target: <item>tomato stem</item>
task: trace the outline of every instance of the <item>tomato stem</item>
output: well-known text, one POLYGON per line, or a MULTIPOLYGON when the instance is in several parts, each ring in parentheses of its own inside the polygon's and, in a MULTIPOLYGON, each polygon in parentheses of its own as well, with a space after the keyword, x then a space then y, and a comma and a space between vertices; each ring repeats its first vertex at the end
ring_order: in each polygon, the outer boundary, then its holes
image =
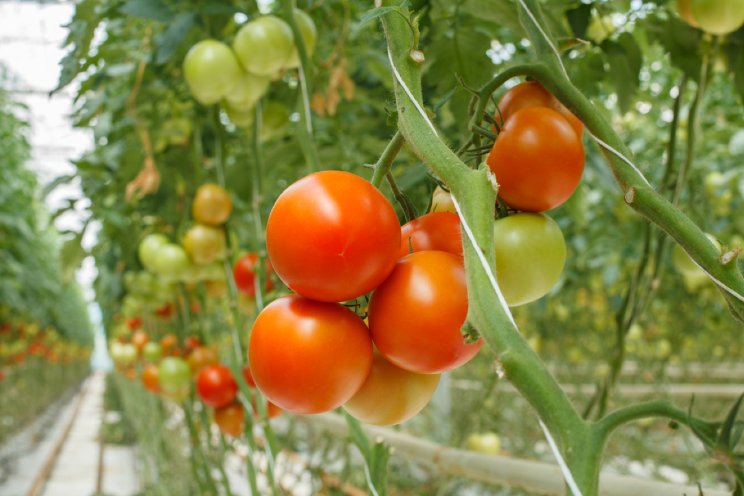
POLYGON ((371 182, 375 187, 379 188, 382 182, 382 181, 391 169, 394 160, 400 151, 405 141, 400 131, 396 131, 396 132, 384 150, 374 167, 374 171, 371 182))

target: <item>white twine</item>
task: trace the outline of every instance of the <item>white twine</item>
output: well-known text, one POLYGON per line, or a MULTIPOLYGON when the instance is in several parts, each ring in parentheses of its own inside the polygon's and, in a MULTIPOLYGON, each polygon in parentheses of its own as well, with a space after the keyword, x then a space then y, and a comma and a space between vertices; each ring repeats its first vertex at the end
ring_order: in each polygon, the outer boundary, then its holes
POLYGON ((566 483, 574 496, 582 496, 581 490, 578 487, 570 471, 570 470, 561 456, 557 446, 552 436, 543 421, 539 418, 539 423, 543 431, 551 449, 555 456, 559 466, 562 472, 566 483))
POLYGON ((417 110, 426 122, 434 134, 438 137, 438 134, 433 124, 429 119, 427 115, 403 80, 394 63, 391 52, 388 46, 388 58, 396 80, 401 86, 417 110))

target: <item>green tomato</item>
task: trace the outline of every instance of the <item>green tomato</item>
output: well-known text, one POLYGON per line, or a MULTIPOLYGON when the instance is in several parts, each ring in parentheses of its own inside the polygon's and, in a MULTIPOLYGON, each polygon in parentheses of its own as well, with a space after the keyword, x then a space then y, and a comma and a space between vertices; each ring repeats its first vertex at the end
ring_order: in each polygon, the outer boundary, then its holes
POLYGON ((188 394, 191 383, 191 370, 187 362, 183 359, 179 357, 167 357, 160 362, 158 369, 158 379, 161 390, 173 399, 180 400, 184 399, 188 394))
POLYGON ((289 109, 282 103, 275 101, 268 101, 262 110, 261 139, 270 139, 280 134, 289 121, 290 115, 289 109))
MULTIPOLYGON (((704 278, 707 279, 705 272, 699 267, 695 263, 679 244, 675 244, 672 253, 672 262, 676 269, 683 275, 696 279, 704 278)), ((721 246, 717 239, 713 235, 706 233, 706 236, 720 252, 721 246)))
POLYGON ((150 270, 154 269, 156 256, 161 246, 167 244, 169 241, 165 235, 160 233, 154 233, 146 236, 141 240, 138 249, 138 253, 140 260, 144 267, 150 270))
POLYGON ((233 49, 243 67, 249 72, 261 76, 269 76, 273 75, 282 69, 292 54, 294 43, 291 28, 280 18, 269 15, 257 18, 245 24, 238 32, 233 43, 233 49))
POLYGON ((597 44, 601 44, 606 39, 615 31, 615 27, 610 16, 604 16, 600 17, 596 16, 592 16, 592 17, 586 31, 586 37, 590 40, 597 44))
POLYGON ((172 279, 177 279, 187 270, 190 264, 189 258, 185 250, 179 245, 172 243, 167 243, 158 250, 155 262, 154 271, 160 275, 172 279))
POLYGON ((498 220, 494 223, 497 281, 509 306, 517 306, 537 300, 549 292, 561 275, 566 260, 566 248, 564 239, 560 228, 551 218, 543 214, 529 213, 520 213, 498 220))
POLYGON ((243 111, 250 111, 254 108, 257 101, 267 92, 270 81, 268 77, 256 75, 244 71, 237 86, 225 96, 225 100, 233 109, 243 111))
POLYGON ((690 0, 692 14, 702 30, 713 34, 722 35, 730 33, 736 30, 744 23, 744 0, 690 0))
MULTIPOLYGON (((307 55, 309 56, 313 54, 316 46, 317 38, 317 29, 313 20, 307 13, 299 9, 294 9, 294 19, 300 32, 307 55)), ((286 68, 294 68, 300 65, 299 53, 297 47, 295 46, 289 59, 284 66, 286 68)))
POLYGON ((136 346, 130 343, 123 343, 115 342, 111 344, 110 352, 112 359, 117 366, 124 367, 131 365, 135 363, 138 355, 136 346))
POLYGON ((196 100, 205 105, 217 103, 238 85, 242 72, 238 61, 229 46, 215 40, 203 40, 192 46, 185 58, 183 68, 186 81, 192 94, 196 100))
POLYGON ((155 363, 159 361, 162 355, 162 348, 160 344, 154 341, 149 341, 151 342, 146 343, 142 351, 142 354, 145 359, 146 360, 151 363, 155 363))
POLYGON ((500 438, 496 433, 490 432, 484 433, 474 433, 469 435, 466 441, 466 447, 470 450, 485 454, 496 455, 500 453, 501 447, 500 438))
POLYGON ((232 106, 228 101, 223 101, 222 106, 230 121, 237 127, 245 128, 249 127, 253 124, 255 117, 255 113, 253 108, 247 110, 243 110, 232 106))

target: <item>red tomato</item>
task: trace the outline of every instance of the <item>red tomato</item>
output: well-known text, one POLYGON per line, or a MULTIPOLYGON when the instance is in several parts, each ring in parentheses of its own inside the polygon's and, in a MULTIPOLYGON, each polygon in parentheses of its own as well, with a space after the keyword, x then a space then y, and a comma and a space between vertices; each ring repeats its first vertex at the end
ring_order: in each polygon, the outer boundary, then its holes
POLYGON ((540 212, 557 207, 568 199, 577 187, 584 169, 584 153, 582 141, 573 130, 567 120, 556 111, 543 107, 533 107, 519 110, 506 122, 487 158, 487 163, 496 176, 499 186, 499 196, 512 207, 523 211, 540 212))
POLYGON ((323 171, 306 176, 288 187, 277 200, 269 216, 266 229, 268 255, 277 274, 292 289, 305 297, 320 301, 333 302, 349 300, 365 294, 379 285, 391 271, 397 258, 400 246, 400 228, 394 209, 384 195, 367 181, 351 173, 339 171, 323 171))
POLYGON ((257 318, 250 336, 249 353, 250 368, 258 388, 268 399, 287 411, 306 414, 324 412, 340 406, 351 398, 361 386, 369 373, 372 361, 372 345, 367 327, 357 315, 339 304, 314 301, 295 295, 276 299, 262 311, 257 318))
POLYGON ((209 406, 220 408, 228 405, 233 402, 237 394, 238 386, 229 369, 222 365, 210 365, 202 369, 199 374, 196 385, 197 391, 203 402, 209 406))
POLYGON ((151 363, 144 366, 142 370, 141 379, 143 386, 148 390, 157 394, 160 390, 158 375, 158 366, 151 363))
POLYGON ((468 307, 466 280, 462 258, 442 251, 423 251, 411 254, 401 259, 389 277, 373 294, 369 306, 369 322, 373 341, 381 353, 394 364, 409 371, 423 373, 438 373, 453 369, 465 363, 475 355, 482 344, 482 338, 471 344, 466 343, 461 331, 466 319, 468 307))
POLYGON ((401 227, 401 248, 399 254, 401 258, 412 252, 431 250, 445 251, 459 256, 463 255, 459 216, 448 212, 436 212, 424 215, 409 222, 401 227))
POLYGON ((138 317, 134 317, 127 319, 126 323, 127 327, 131 330, 135 330, 141 327, 143 323, 143 319, 141 317, 137 316, 138 317))
POLYGON ((375 353, 372 368, 369 375, 360 390, 343 407, 349 414, 366 423, 377 425, 391 425, 403 422, 417 415, 430 401, 440 380, 440 374, 421 374, 408 371, 398 367, 387 360, 379 353, 375 353))
MULTIPOLYGON (((277 416, 283 412, 283 410, 275 404, 267 400, 267 418, 273 418, 277 416)), ((249 366, 245 366, 242 370, 244 378, 248 384, 251 388, 257 388, 251 372, 249 366)), ((254 416, 258 417, 258 409, 254 398, 252 401, 254 416)), ((257 395, 261 393, 256 392, 257 395)))
POLYGON ((240 435, 243 431, 244 425, 244 410, 241 404, 237 402, 224 407, 214 410, 214 419, 220 430, 225 434, 236 437, 240 435))
MULTIPOLYGON (((237 288, 242 292, 252 297, 255 297, 255 274, 259 259, 257 253, 248 253, 237 260, 233 268, 233 275, 237 288)), ((270 291, 274 286, 271 276, 273 269, 269 260, 264 261, 266 262, 265 272, 263 277, 265 290, 270 291)))
POLYGON ((155 312, 156 315, 164 319, 168 319, 172 316, 174 309, 172 303, 167 303, 162 306, 156 309, 155 312))
POLYGON ((563 105, 537 81, 526 81, 508 90, 500 99, 498 105, 498 110, 495 116, 496 122, 504 123, 519 110, 532 107, 548 107, 558 112, 565 118, 581 138, 583 131, 583 123, 563 105))

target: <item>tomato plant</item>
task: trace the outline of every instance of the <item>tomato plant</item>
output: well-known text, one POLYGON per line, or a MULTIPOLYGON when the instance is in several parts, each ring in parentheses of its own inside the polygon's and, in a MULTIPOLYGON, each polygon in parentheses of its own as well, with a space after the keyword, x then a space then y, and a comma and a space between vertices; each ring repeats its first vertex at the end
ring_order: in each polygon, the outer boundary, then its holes
POLYGON ((217 408, 225 407, 234 401, 238 391, 238 386, 229 369, 222 365, 217 364, 204 367, 199 374, 197 379, 196 386, 197 392, 204 403, 210 406, 217 408))
POLYGON ((455 214, 447 212, 434 212, 422 216, 407 223, 401 228, 401 245, 399 257, 403 257, 411 252, 430 250, 439 250, 462 256, 462 244, 459 217, 455 214))
POLYGON ((280 18, 270 15, 266 15, 257 18, 245 24, 238 32, 233 42, 233 49, 243 67, 250 73, 263 76, 273 76, 285 66, 292 55, 294 48, 294 42, 291 28, 280 18))
POLYGON ((508 305, 517 306, 534 301, 547 294, 560 278, 566 260, 566 246, 560 227, 551 218, 544 214, 521 213, 497 220, 494 224, 497 281, 508 305))
POLYGON ((422 374, 405 370, 391 363, 381 354, 376 352, 373 358, 372 367, 368 376, 362 386, 357 392, 343 407, 348 413, 365 423, 377 425, 390 425, 402 423, 418 414, 430 401, 439 383, 440 374, 422 374))
POLYGON ((203 40, 191 47, 184 60, 183 65, 184 76, 195 99, 201 103, 207 105, 217 103, 240 83, 241 69, 234 53, 227 45, 215 40, 203 40))
POLYGON ((202 224, 196 224, 187 231, 182 243, 185 250, 189 255, 192 261, 197 264, 208 264, 224 256, 225 244, 225 238, 224 233, 221 228, 202 224))
POLYGON ((318 413, 336 408, 350 399, 359 389, 369 373, 372 362, 372 345, 367 327, 357 315, 339 304, 313 301, 300 296, 292 295, 275 300, 260 313, 255 322, 250 337, 248 359, 253 377, 258 388, 269 400, 285 410, 296 413, 318 413))
POLYGON ((467 291, 462 257, 439 251, 423 251, 410 254, 400 260, 388 278, 373 292, 369 305, 369 321, 372 338, 379 351, 394 364, 409 371, 429 374, 447 371, 464 364, 474 356, 483 343, 481 339, 474 343, 467 343, 461 331, 465 324, 468 308, 467 291))
POLYGON ((581 138, 583 131, 583 125, 579 119, 564 106, 537 81, 525 81, 507 90, 498 102, 498 110, 494 118, 503 125, 507 121, 518 111, 525 108, 546 107, 556 111, 562 115, 581 138))
POLYGON ((320 301, 337 302, 353 299, 370 291, 379 285, 391 271, 399 254, 400 242, 400 227, 393 207, 380 191, 359 176, 340 171, 323 171, 306 176, 289 186, 278 198, 271 211, 266 227, 266 242, 268 254, 275 271, 285 284, 301 295, 320 301))
MULTIPOLYGON (((259 260, 257 253, 248 253, 239 258, 235 263, 233 267, 233 275, 237 288, 243 293, 254 298, 256 292, 255 287, 255 278, 259 260)), ((270 291, 275 286, 271 278, 273 271, 270 261, 267 259, 263 278, 264 282, 264 291, 270 291)))
POLYGON ((529 107, 517 111, 506 121, 487 158, 487 163, 496 176, 499 186, 499 196, 510 206, 520 210, 540 212, 552 209, 560 205, 569 198, 579 184, 584 168, 584 151, 582 141, 566 119, 556 111, 545 107, 529 107))

